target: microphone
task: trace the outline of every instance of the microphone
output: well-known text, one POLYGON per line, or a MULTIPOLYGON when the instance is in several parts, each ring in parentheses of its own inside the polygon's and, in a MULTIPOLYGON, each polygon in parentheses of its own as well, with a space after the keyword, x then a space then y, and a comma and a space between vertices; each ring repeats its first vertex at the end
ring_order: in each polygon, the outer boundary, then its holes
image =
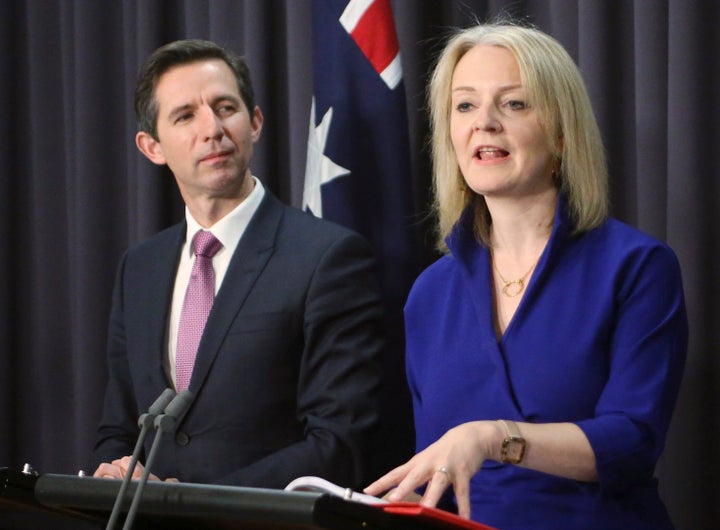
POLYGON ((130 530, 134 520, 145 485, 149 479, 151 465, 155 457, 163 433, 172 431, 175 426, 177 419, 181 417, 185 414, 193 400, 195 396, 188 390, 183 390, 172 399, 165 409, 163 414, 158 415, 154 420, 153 424, 157 432, 146 461, 144 470, 134 494, 132 502, 123 526, 121 530, 130 530))
POLYGON ((171 388, 166 388, 156 400, 152 403, 147 412, 142 414, 138 420, 138 425, 141 429, 133 452, 129 466, 121 485, 118 493, 109 519, 105 530, 112 530, 119 516, 120 510, 126 491, 134 470, 136 466, 143 443, 149 429, 153 427, 154 419, 169 405, 176 393, 171 388))

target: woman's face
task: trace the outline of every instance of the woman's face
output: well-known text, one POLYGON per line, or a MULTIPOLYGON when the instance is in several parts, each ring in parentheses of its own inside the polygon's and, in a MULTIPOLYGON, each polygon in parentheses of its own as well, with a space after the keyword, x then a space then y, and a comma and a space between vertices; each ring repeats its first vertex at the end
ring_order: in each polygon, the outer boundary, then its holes
POLYGON ((471 189, 487 198, 516 198, 529 197, 543 192, 553 185, 552 179, 553 159, 551 147, 537 114, 528 101, 527 91, 522 82, 517 61, 509 50, 498 46, 478 45, 467 52, 456 65, 452 79, 450 132, 458 163, 466 182, 471 189))

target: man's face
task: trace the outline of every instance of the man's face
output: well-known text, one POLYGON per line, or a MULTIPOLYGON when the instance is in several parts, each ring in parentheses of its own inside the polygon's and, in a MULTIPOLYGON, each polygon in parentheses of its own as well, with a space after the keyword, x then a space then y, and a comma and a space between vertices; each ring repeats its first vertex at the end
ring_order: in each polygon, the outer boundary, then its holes
POLYGON ((239 93, 236 80, 229 66, 221 59, 206 59, 174 67, 161 76, 156 86, 154 95, 158 105, 157 129, 158 141, 145 132, 139 132, 136 139, 139 149, 155 164, 167 164, 173 173, 186 204, 198 198, 215 199, 244 199, 253 187, 249 167, 254 145, 260 135, 263 119, 259 108, 247 109, 239 93))

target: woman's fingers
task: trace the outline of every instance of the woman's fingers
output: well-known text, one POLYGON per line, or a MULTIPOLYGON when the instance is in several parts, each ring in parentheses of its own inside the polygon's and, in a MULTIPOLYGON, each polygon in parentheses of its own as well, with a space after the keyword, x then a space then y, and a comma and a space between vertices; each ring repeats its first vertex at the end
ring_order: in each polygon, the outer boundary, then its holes
POLYGON ((410 461, 392 470, 368 486, 363 491, 363 493, 378 496, 398 485, 405 477, 409 468, 410 461))
POLYGON ((448 468, 444 466, 440 466, 433 473, 427 485, 426 489, 421 501, 422 506, 436 507, 439 501, 449 486, 452 485, 452 475, 448 468))
POLYGON ((459 480, 454 484, 454 491, 458 508, 458 513, 461 517, 470 518, 471 514, 469 494, 469 478, 465 479, 459 480))

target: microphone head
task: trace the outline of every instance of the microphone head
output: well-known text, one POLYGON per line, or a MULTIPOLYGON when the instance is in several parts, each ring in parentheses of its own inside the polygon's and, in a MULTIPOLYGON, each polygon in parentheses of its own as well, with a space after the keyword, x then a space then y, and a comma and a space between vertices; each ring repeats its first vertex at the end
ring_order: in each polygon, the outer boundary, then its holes
POLYGON ((185 413, 194 399, 193 393, 188 390, 183 390, 173 398, 164 410, 165 415, 167 415, 177 419, 185 413))
POLYGON ((184 390, 175 396, 165 409, 164 413, 157 416, 154 422, 154 426, 166 432, 170 431, 173 427, 177 419, 181 417, 186 413, 194 398, 194 395, 188 390, 184 390))
POLYGON ((155 415, 162 413, 176 395, 175 391, 170 388, 166 388, 162 393, 153 403, 148 410, 149 413, 155 415))
POLYGON ((138 419, 138 426, 141 428, 148 429, 152 426, 155 419, 165 409, 175 396, 175 391, 167 387, 163 392, 150 406, 147 412, 142 414, 138 419))

